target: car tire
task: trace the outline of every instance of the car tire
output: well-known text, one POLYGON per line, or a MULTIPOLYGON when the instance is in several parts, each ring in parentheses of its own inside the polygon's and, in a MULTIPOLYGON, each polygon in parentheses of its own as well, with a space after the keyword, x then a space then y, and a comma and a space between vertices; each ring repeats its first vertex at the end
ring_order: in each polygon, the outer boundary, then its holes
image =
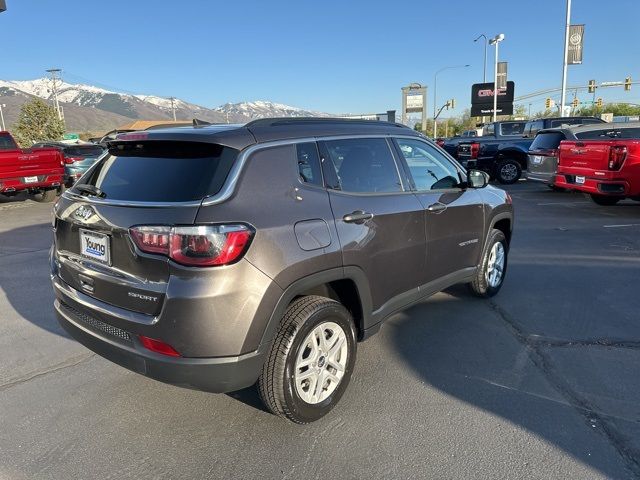
POLYGON ((520 178, 522 174, 522 168, 520 164, 515 160, 511 159, 505 159, 496 164, 495 170, 495 178, 502 184, 513 184, 517 182, 520 178))
POLYGON ((612 206, 618 203, 622 198, 613 196, 609 196, 594 194, 589 195, 595 204, 602 206, 612 206))
POLYGON ((258 381, 258 387, 261 399, 269 410, 276 415, 286 418, 295 423, 305 424, 318 420, 328 413, 337 403, 347 387, 354 367, 357 347, 354 323, 348 310, 338 302, 328 298, 317 296, 305 296, 294 300, 287 309, 283 317, 258 381), (318 335, 321 331, 324 340, 318 335), (335 336, 335 343, 330 343, 335 336))
POLYGON ((472 281, 469 285, 472 292, 477 296, 484 298, 492 297, 498 293, 503 283, 507 268, 508 251, 509 247, 503 232, 496 229, 492 229, 487 240, 483 253, 480 265, 472 281), (495 276, 499 274, 499 278, 495 276))
POLYGON ((58 193, 57 188, 53 189, 45 190, 40 192, 33 195, 33 199, 38 202, 45 203, 55 202, 58 193))

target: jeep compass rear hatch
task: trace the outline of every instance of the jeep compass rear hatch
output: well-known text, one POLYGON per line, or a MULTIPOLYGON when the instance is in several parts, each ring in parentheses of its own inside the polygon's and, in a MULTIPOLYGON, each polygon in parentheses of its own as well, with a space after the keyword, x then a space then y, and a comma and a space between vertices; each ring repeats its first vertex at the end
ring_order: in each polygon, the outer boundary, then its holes
POLYGON ((124 309, 150 315, 157 315, 162 307, 172 267, 214 265, 211 252, 229 236, 234 235, 235 242, 242 241, 242 235, 208 226, 193 226, 202 199, 219 192, 238 154, 236 149, 211 143, 162 141, 115 141, 110 147, 108 155, 93 166, 81 184, 70 189, 56 205, 55 239, 57 268, 61 279, 71 286, 89 296, 124 309))

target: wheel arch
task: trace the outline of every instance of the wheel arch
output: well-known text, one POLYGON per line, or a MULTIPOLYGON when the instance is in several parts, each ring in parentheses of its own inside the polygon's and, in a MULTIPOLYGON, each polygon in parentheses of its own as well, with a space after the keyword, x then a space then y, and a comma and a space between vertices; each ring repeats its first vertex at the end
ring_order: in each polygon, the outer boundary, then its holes
POLYGON ((512 159, 518 162, 522 170, 527 170, 527 153, 521 150, 514 148, 507 148, 499 151, 496 157, 496 163, 506 159, 512 159))
POLYGON ((334 299, 344 305, 350 312, 353 317, 359 341, 366 338, 366 331, 371 325, 372 302, 369 285, 366 275, 360 268, 353 266, 335 268, 315 273, 297 280, 286 288, 275 306, 265 329, 261 343, 261 347, 268 345, 273 338, 284 313, 293 300, 302 296, 311 295, 319 295, 334 299))

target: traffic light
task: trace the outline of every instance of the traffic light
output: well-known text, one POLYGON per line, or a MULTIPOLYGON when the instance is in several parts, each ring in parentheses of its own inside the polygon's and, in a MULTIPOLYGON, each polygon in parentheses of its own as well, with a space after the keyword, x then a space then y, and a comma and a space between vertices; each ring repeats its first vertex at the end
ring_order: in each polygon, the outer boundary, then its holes
POLYGON ((596 81, 594 80, 589 80, 588 87, 588 93, 595 93, 596 89, 596 81))
POLYGON ((545 107, 547 110, 551 108, 551 98, 547 97, 545 101, 545 107))
POLYGON ((580 103, 577 97, 573 99, 572 104, 572 105, 575 109, 579 104, 580 103))
POLYGON ((630 76, 628 77, 626 77, 624 84, 624 90, 626 91, 630 91, 631 89, 631 82, 632 80, 630 76))
POLYGON ((603 105, 603 100, 600 96, 599 98, 597 98, 596 104, 598 108, 601 108, 603 105))
POLYGON ((450 102, 450 107, 453 109, 455 109, 456 101, 455 99, 451 99, 450 102))

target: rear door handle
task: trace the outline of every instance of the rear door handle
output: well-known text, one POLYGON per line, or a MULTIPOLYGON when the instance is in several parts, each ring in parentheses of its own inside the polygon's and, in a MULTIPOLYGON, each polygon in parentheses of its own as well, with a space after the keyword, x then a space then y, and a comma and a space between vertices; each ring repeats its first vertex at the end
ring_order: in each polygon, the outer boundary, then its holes
POLYGON ((434 213, 440 213, 447 209, 447 205, 444 204, 440 202, 436 202, 436 203, 429 205, 427 208, 428 211, 434 213))
POLYGON ((360 210, 357 210, 349 214, 343 215, 343 221, 346 223, 352 223, 361 224, 368 220, 372 219, 374 215, 371 213, 360 210))

